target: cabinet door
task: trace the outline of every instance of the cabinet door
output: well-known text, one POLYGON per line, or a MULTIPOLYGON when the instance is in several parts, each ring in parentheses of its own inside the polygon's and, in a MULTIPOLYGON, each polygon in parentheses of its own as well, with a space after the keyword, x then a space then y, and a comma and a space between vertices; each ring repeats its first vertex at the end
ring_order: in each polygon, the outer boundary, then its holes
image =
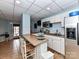
POLYGON ((60 39, 58 37, 54 37, 53 40, 53 48, 51 48, 58 52, 60 52, 60 39))
POLYGON ((60 38, 58 36, 56 43, 57 41, 57 46, 56 49, 58 53, 59 51, 59 54, 61 50, 60 47, 60 38))
POLYGON ((53 44, 53 49, 56 50, 57 48, 57 41, 56 43, 57 38, 55 37, 53 37, 53 42, 52 46, 53 44))
POLYGON ((65 55, 65 39, 63 38, 61 38, 61 42, 60 47, 61 45, 60 49, 61 47, 61 54, 65 55))
POLYGON ((47 39, 47 47, 51 46, 50 45, 49 43, 50 41, 48 37, 46 37, 47 39))
POLYGON ((51 48, 52 48, 52 44, 51 40, 52 40, 49 36, 48 38, 48 47, 51 48))

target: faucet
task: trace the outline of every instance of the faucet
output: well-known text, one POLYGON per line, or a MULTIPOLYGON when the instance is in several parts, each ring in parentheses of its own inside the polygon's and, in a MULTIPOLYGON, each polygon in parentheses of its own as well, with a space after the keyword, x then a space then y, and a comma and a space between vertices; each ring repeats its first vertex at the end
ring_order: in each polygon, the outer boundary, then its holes
POLYGON ((58 28, 56 31, 56 35, 58 36, 58 28))

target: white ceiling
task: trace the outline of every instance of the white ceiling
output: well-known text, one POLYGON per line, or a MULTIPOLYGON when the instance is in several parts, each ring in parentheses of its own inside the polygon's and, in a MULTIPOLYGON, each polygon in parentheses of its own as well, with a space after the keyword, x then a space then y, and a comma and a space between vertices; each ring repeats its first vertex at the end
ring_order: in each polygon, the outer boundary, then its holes
POLYGON ((78 0, 18 0, 22 3, 18 4, 17 5, 16 0, 0 0, 0 17, 5 18, 11 20, 20 20, 21 18, 22 13, 25 13, 30 14, 33 19, 38 19, 50 16, 55 14, 66 10, 69 9, 76 7, 78 4, 78 0), (48 11, 47 8, 50 8, 48 11))

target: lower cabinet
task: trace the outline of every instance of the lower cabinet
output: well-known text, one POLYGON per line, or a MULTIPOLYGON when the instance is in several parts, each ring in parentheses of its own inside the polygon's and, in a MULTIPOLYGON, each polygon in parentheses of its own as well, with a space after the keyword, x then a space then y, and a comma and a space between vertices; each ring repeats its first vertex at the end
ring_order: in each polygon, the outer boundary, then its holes
POLYGON ((52 48, 53 46, 52 38, 51 37, 47 37, 48 41, 47 44, 49 48, 52 48))
POLYGON ((57 51, 57 52, 62 54, 65 55, 65 39, 61 37, 51 36, 46 36, 48 40, 48 44, 47 42, 49 48, 53 49, 53 50, 57 51))
POLYGON ((56 42, 52 45, 55 46, 55 49, 53 47, 52 49, 57 50, 55 51, 60 52, 60 39, 57 38, 54 40, 52 40, 56 42))
POLYGON ((61 51, 60 50, 61 54, 65 55, 65 39, 61 38, 60 41, 61 39, 60 43, 60 47, 61 51))
POLYGON ((57 44, 58 46, 56 38, 52 37, 54 38, 52 38, 53 40, 52 44, 53 43, 52 47, 53 45, 52 49, 57 51, 57 44))

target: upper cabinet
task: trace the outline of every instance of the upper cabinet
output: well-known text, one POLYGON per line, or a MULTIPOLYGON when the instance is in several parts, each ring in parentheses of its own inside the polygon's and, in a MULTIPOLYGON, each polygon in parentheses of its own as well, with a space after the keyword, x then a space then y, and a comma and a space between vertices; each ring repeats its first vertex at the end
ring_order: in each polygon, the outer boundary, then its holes
POLYGON ((68 27, 76 27, 78 22, 79 22, 79 16, 74 16, 72 17, 67 17, 65 20, 65 26, 68 27))
POLYGON ((64 25, 64 17, 60 16, 52 16, 54 17, 50 17, 48 18, 42 19, 42 23, 48 21, 51 23, 61 23, 62 28, 64 25))
POLYGON ((53 18, 51 19, 50 20, 51 23, 61 22, 62 20, 58 18, 53 18))
MULTIPOLYGON (((53 17, 45 18, 45 19, 42 19, 42 27, 45 27, 43 26, 44 22, 48 22, 49 21, 50 24, 49 27, 46 27, 49 30, 50 33, 59 33, 59 34, 64 35, 64 30, 63 30, 64 28, 61 27, 64 27, 64 17, 61 17, 61 16, 53 16, 53 17), (53 25, 50 27, 50 25, 53 25)), ((46 24, 46 23, 45 24, 46 24)), ((48 23, 47 24, 48 24, 48 23)))

